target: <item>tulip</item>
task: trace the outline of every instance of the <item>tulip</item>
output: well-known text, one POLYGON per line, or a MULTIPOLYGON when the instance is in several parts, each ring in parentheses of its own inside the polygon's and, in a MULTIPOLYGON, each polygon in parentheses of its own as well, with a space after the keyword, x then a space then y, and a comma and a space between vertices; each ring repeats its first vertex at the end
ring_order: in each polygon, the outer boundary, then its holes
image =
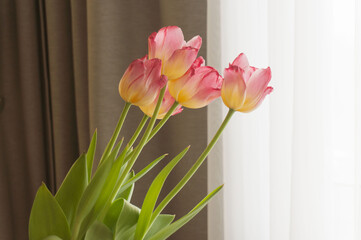
POLYGON ((177 79, 171 80, 168 82, 169 90, 170 94, 174 97, 176 101, 185 107, 194 109, 203 107, 207 105, 212 101, 217 98, 221 96, 222 77, 219 74, 214 68, 208 66, 204 66, 204 59, 200 56, 194 63, 188 71, 181 77, 177 79))
MULTIPOLYGON (((157 119, 162 119, 170 109, 175 102, 175 99, 172 97, 167 88, 164 95, 160 108, 159 112, 157 116, 157 119)), ((145 106, 140 106, 140 109, 147 115, 151 117, 152 117, 153 113, 157 103, 158 97, 150 104, 145 106)), ((181 106, 179 105, 178 105, 172 114, 173 115, 180 113, 183 110, 181 106)))
POLYGON ((162 60, 162 74, 166 75, 169 80, 178 78, 182 76, 189 68, 195 60, 202 43, 202 40, 200 36, 195 36, 189 41, 185 43, 184 37, 182 31, 179 27, 173 26, 169 26, 161 29, 157 32, 151 34, 148 39, 149 59, 157 58, 162 60))
POLYGON ((132 62, 127 69, 121 79, 119 85, 119 91, 120 95, 126 102, 131 103, 138 106, 148 105, 155 101, 158 95, 159 95, 160 89, 164 87, 167 81, 167 78, 161 74, 161 60, 157 59, 152 59, 148 60, 146 56, 132 62))
POLYGON ((224 72, 224 79, 223 84, 221 89, 221 93, 224 104, 231 109, 241 112, 249 112, 253 110, 261 104, 264 99, 266 95, 270 94, 274 88, 267 86, 271 79, 271 71, 269 67, 265 69, 260 69, 250 66, 249 65, 247 58, 242 52, 229 66, 229 68, 226 68, 224 72))

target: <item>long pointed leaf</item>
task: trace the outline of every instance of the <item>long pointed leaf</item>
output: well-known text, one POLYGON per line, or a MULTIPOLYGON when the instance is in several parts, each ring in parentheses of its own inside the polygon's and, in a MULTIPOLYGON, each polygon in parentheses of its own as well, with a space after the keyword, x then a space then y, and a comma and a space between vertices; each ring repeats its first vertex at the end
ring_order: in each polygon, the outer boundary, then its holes
POLYGON ((133 184, 141 178, 147 173, 163 159, 168 154, 164 154, 153 161, 139 172, 133 177, 124 183, 120 189, 119 188, 118 195, 120 194, 127 189, 133 184))
MULTIPOLYGON (((105 182, 100 190, 98 197, 93 205, 93 207, 89 213, 84 220, 80 228, 79 233, 79 237, 82 237, 85 233, 87 229, 97 218, 104 208, 107 209, 108 206, 107 203, 110 205, 109 199, 119 175, 120 170, 121 168, 121 164, 126 154, 121 154, 115 161, 107 175, 105 177, 105 182)), ((111 161, 111 163, 117 154, 118 154, 121 143, 118 143, 114 150, 109 157, 109 159, 106 159, 101 166, 106 163, 111 161)), ((106 211, 103 213, 106 214, 106 211)))
MULTIPOLYGON (((102 190, 113 163, 113 159, 106 159, 98 168, 94 176, 87 187, 79 203, 79 206, 77 210, 73 230, 73 235, 78 236, 82 222, 90 212, 94 206, 102 190)), ((115 158, 113 153, 108 158, 115 158)))
POLYGON ((156 219, 147 233, 144 239, 144 240, 148 240, 149 239, 154 235, 167 226, 174 220, 175 216, 176 215, 160 214, 156 219))
POLYGON ((94 159, 95 151, 96 151, 97 135, 97 130, 95 130, 90 144, 88 150, 86 154, 87 161, 87 165, 88 181, 90 181, 92 175, 92 171, 94 159))
POLYGON ((88 230, 85 236, 85 239, 83 240, 113 240, 113 234, 109 228, 105 225, 102 223, 96 220, 88 230))
POLYGON ((220 191, 223 186, 222 184, 221 186, 217 188, 206 197, 194 208, 187 214, 175 222, 168 226, 164 228, 156 234, 152 236, 149 240, 162 240, 166 239, 183 226, 196 216, 208 203, 211 199, 213 197, 220 191))
POLYGON ((123 207, 121 213, 118 218, 118 220, 116 226, 115 239, 118 240, 128 239, 128 236, 134 234, 136 224, 137 224, 139 216, 140 210, 140 209, 133 205, 123 199, 120 200, 124 202, 123 207))
POLYGON ((61 207, 66 217, 70 227, 71 227, 73 222, 76 211, 81 198, 88 184, 87 165, 87 160, 84 153, 78 158, 69 171, 62 184, 56 194, 55 198, 61 207))
MULTIPOLYGON (((125 191, 123 191, 119 194, 118 194, 116 198, 123 198, 127 201, 130 202, 134 189, 134 183, 128 187, 125 191)), ((128 175, 125 181, 127 181, 133 177, 135 176, 134 171, 131 171, 128 175)))
POLYGON ((35 197, 34 203, 31 211, 29 223, 29 240, 42 240, 47 237, 52 235, 57 236, 64 240, 70 240, 70 231, 69 226, 67 222, 66 217, 60 206, 56 200, 45 185, 44 182, 40 187, 35 197))
POLYGON ((109 208, 105 217, 103 221, 112 231, 113 232, 115 232, 116 225, 120 214, 123 208, 124 204, 124 199, 117 199, 117 200, 113 202, 109 208))
POLYGON ((176 165, 183 157, 189 149, 189 146, 185 149, 168 163, 157 176, 152 183, 148 191, 143 203, 134 239, 137 240, 142 240, 147 232, 151 224, 150 220, 157 200, 164 183, 171 171, 176 165))

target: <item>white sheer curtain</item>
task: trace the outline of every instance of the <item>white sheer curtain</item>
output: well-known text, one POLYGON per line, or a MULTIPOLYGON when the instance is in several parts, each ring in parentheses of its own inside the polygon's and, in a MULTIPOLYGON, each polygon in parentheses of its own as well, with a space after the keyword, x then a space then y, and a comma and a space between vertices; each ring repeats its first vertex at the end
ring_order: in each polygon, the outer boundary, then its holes
MULTIPOLYGON (((361 0, 208 0, 208 64, 217 66, 220 71, 241 52, 246 53, 251 64, 257 67, 271 67, 273 75, 270 85, 276 89, 257 110, 249 114, 235 114, 222 139, 210 157, 208 167, 210 190, 224 182, 225 186, 223 192, 209 207, 209 240, 361 240, 361 14, 361 0)), ((226 112, 221 103, 216 101, 209 109, 209 132, 211 136, 220 123, 219 112, 226 112)))

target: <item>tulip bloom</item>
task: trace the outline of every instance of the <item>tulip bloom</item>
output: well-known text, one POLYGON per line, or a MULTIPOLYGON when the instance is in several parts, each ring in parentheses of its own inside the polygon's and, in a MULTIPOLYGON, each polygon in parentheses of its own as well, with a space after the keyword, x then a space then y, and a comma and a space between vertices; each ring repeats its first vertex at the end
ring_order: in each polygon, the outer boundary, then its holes
POLYGON ((221 96, 222 77, 219 74, 214 68, 208 66, 204 66, 204 59, 200 56, 194 63, 190 69, 181 77, 177 79, 171 80, 168 83, 169 90, 170 94, 174 97, 176 101, 185 107, 194 109, 203 107, 207 105, 212 101, 217 98, 221 96))
MULTIPOLYGON (((160 108, 159 112, 157 116, 157 119, 162 119, 166 114, 174 103, 176 101, 175 100, 170 94, 167 87, 164 95, 160 108)), ((144 113, 150 117, 152 117, 154 110, 157 104, 158 98, 160 96, 156 96, 158 97, 150 104, 145 106, 140 106, 140 108, 143 112, 144 113)), ((172 114, 173 115, 180 113, 183 110, 181 106, 179 105, 174 111, 172 114)))
POLYGON ((169 26, 161 29, 157 32, 151 34, 148 39, 149 59, 157 58, 162 60, 162 74, 166 75, 170 79, 175 79, 181 77, 189 68, 195 60, 202 43, 202 40, 200 36, 195 36, 189 41, 185 43, 184 37, 182 31, 179 27, 173 26, 169 26))
POLYGON ((253 67, 249 66, 247 58, 242 52, 229 66, 229 68, 226 68, 224 72, 224 79, 221 91, 224 104, 230 108, 237 111, 242 112, 249 112, 253 110, 261 104, 264 99, 266 95, 270 94, 274 88, 267 86, 271 79, 271 71, 269 67, 266 69, 260 69, 253 67))
POLYGON ((155 59, 148 60, 146 55, 145 57, 136 60, 131 63, 125 72, 119 83, 119 91, 120 95, 126 102, 131 103, 138 106, 148 105, 155 101, 158 95, 159 95, 160 89, 164 87, 167 81, 166 77, 161 75, 161 60, 155 59))

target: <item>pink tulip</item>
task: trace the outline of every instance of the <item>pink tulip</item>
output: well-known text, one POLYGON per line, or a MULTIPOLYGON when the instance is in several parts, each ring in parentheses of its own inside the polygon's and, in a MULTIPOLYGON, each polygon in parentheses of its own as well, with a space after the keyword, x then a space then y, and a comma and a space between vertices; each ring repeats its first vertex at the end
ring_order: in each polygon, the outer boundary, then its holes
POLYGON ((182 31, 179 27, 173 26, 169 26, 161 29, 157 32, 151 34, 148 39, 149 55, 149 59, 157 58, 162 60, 162 74, 166 75, 170 80, 178 78, 182 76, 189 68, 192 64, 196 58, 202 43, 202 40, 200 36, 195 36, 189 41, 185 43, 184 37, 182 31))
POLYGON ((170 94, 174 97, 176 101, 185 107, 190 108, 200 108, 205 106, 215 99, 221 96, 222 77, 219 74, 214 68, 208 66, 204 66, 204 59, 200 56, 194 63, 188 71, 181 77, 177 79, 171 80, 168 83, 169 90, 170 94))
POLYGON ((226 68, 224 72, 224 79, 221 91, 224 104, 230 108, 237 111, 242 112, 249 112, 253 110, 261 104, 264 99, 266 95, 270 94, 274 88, 267 86, 271 79, 271 71, 269 67, 265 69, 260 69, 250 66, 249 65, 247 58, 242 52, 229 66, 229 68, 226 68))
POLYGON ((146 55, 145 57, 136 60, 131 63, 125 72, 119 83, 119 91, 120 95, 125 101, 133 104, 139 106, 148 105, 156 100, 157 96, 159 95, 160 89, 164 87, 167 81, 167 78, 161 74, 161 60, 155 59, 148 60, 146 55))
MULTIPOLYGON (((164 95, 159 112, 157 116, 157 119, 162 119, 169 110, 173 104, 174 104, 175 100, 170 94, 167 87, 164 95)), ((140 106, 140 109, 147 115, 151 117, 152 117, 153 113, 157 103, 159 95, 151 104, 150 104, 146 106, 140 106)), ((180 113, 183 110, 181 106, 179 105, 172 114, 173 115, 180 113)))

